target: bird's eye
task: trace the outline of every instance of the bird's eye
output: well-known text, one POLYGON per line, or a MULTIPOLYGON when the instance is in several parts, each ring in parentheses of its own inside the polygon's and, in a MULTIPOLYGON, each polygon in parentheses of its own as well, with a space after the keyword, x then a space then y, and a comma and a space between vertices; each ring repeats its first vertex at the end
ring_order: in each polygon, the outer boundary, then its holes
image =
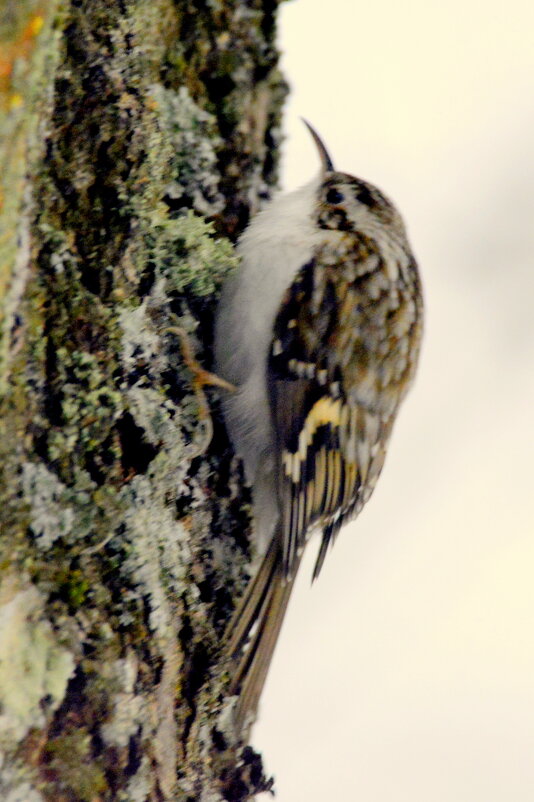
POLYGON ((333 188, 328 191, 326 198, 327 202, 333 204, 337 204, 342 203, 344 199, 344 195, 336 189, 333 188))

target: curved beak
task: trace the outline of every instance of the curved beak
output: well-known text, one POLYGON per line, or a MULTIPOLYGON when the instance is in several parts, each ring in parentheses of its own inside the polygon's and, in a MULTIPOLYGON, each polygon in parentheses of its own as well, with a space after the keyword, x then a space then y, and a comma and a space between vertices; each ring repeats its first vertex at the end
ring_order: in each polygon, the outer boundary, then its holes
POLYGON ((307 127, 318 149, 322 167, 323 173, 331 172, 335 170, 332 161, 324 144, 316 131, 306 119, 301 118, 304 123, 307 127))

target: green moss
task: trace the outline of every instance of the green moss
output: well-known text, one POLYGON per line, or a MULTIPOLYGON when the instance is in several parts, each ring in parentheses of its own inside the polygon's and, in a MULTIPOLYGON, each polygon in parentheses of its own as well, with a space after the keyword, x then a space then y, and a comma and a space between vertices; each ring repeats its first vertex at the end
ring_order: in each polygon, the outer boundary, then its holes
POLYGON ((66 596, 70 607, 75 610, 83 605, 86 599, 90 587, 90 583, 80 569, 75 569, 68 572, 63 583, 59 583, 59 592, 66 596))
POLYGON ((62 383, 61 407, 63 425, 52 433, 49 439, 49 455, 52 460, 59 460, 65 452, 71 452, 77 447, 90 452, 98 447, 108 435, 113 425, 124 409, 122 396, 119 391, 109 384, 109 378, 98 358, 92 354, 75 350, 70 352, 67 348, 61 347, 57 350, 57 358, 66 380, 62 383))
POLYGON ((60 735, 49 741, 45 750, 47 769, 55 775, 59 787, 63 787, 71 794, 73 798, 82 802, 94 802, 98 795, 106 791, 108 787, 104 772, 92 755, 91 744, 91 735, 83 728, 60 735))

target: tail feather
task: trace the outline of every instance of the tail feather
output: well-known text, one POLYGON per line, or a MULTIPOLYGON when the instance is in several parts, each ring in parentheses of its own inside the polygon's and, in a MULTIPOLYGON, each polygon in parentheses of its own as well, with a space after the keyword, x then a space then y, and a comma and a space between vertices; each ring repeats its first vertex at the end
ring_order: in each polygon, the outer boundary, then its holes
POLYGON ((279 539, 275 536, 272 540, 255 577, 251 581, 249 586, 228 627, 225 638, 228 657, 232 664, 232 674, 230 693, 238 696, 235 717, 236 728, 243 733, 254 721, 259 701, 267 675, 294 583, 296 569, 291 579, 285 579, 279 539))
POLYGON ((233 659, 237 656, 246 641, 254 624, 258 618, 259 613, 269 589, 277 573, 278 561, 278 548, 274 538, 273 538, 257 572, 249 584, 244 595, 234 613, 229 625, 226 630, 224 639, 228 656, 233 659))

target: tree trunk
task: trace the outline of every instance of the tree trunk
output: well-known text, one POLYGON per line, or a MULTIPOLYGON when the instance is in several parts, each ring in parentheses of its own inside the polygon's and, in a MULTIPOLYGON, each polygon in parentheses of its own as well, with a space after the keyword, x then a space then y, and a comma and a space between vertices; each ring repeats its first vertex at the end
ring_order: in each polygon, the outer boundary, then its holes
POLYGON ((274 43, 276 0, 4 0, 0 44, 1 186, 0 251, 1 339, 0 350, 0 506, 0 798, 8 802, 244 800, 269 787, 259 759, 233 729, 222 643, 224 628, 247 581, 250 552, 249 497, 237 461, 232 457, 218 410, 218 390, 206 389, 212 417, 206 415, 205 397, 184 361, 177 326, 190 332, 201 364, 210 368, 213 310, 221 280, 236 264, 232 243, 275 182, 280 110, 286 89, 278 70, 274 43))

